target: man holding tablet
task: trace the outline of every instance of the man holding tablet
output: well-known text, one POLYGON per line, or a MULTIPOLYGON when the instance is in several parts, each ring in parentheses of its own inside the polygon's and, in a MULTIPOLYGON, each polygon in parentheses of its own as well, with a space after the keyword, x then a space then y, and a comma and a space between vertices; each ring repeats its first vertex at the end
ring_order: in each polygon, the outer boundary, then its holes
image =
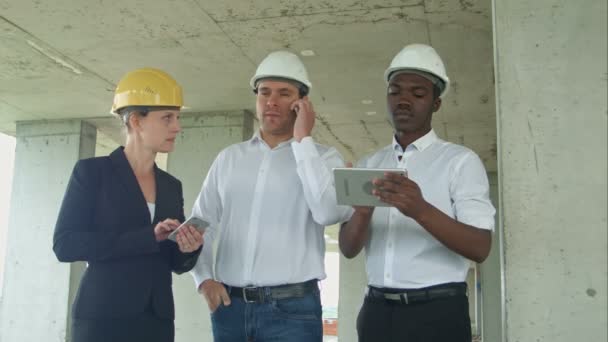
POLYGON ((431 128, 432 114, 440 109, 442 98, 450 87, 443 62, 432 47, 420 44, 405 46, 395 57, 385 73, 389 116, 394 128, 393 143, 358 162, 357 168, 402 169, 408 172, 401 174, 389 172, 373 180, 372 194, 387 206, 356 206, 352 218, 341 226, 339 242, 341 251, 348 258, 353 258, 365 247, 369 287, 357 321, 357 328, 360 342, 377 341, 471 341, 471 331, 465 280, 470 261, 481 262, 489 255, 495 210, 489 199, 489 185, 484 167, 478 156, 468 148, 441 140, 431 128))

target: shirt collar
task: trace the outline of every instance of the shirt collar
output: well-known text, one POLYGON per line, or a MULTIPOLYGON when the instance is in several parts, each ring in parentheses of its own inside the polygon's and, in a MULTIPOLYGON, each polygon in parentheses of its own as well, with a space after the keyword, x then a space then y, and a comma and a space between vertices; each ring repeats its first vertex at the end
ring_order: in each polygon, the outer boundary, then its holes
POLYGON ((250 144, 254 144, 258 142, 262 141, 261 136, 259 130, 256 130, 253 135, 251 139, 249 140, 250 144))
MULTIPOLYGON (((256 130, 253 135, 249 142, 251 144, 261 143, 266 144, 266 142, 262 139, 261 135, 260 130, 256 130)), ((292 138, 286 141, 279 143, 276 148, 280 148, 284 146, 289 145, 294 141, 295 141, 295 137, 292 137, 292 138)))
MULTIPOLYGON (((438 140, 438 137, 432 128, 428 133, 414 141, 410 146, 414 146, 417 150, 422 151, 424 150, 438 140)), ((393 149, 396 151, 403 152, 403 149, 397 140, 396 136, 393 134, 393 149)))

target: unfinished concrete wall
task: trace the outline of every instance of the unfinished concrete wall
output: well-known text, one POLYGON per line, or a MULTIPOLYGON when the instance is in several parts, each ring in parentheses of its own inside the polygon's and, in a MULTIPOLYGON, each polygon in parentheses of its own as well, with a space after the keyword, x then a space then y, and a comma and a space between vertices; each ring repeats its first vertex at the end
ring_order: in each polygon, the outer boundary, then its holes
POLYGON ((10 213, 3 299, 0 308, 0 341, 6 342, 21 341, 44 341, 63 342, 69 334, 69 311, 75 289, 81 274, 82 265, 78 263, 70 264, 60 264, 52 252, 52 237, 60 205, 73 167, 77 160, 94 155, 96 134, 94 127, 79 120, 54 121, 18 122, 14 177, 10 213))
POLYGON ((561 1, 495 0, 495 42, 500 190, 504 236, 506 300, 506 341, 607 341, 607 214, 607 165, 606 160, 607 138, 607 5, 605 0, 561 1))
POLYGON ((502 299, 502 271, 503 267, 501 258, 502 252, 502 236, 500 230, 499 220, 498 183, 498 175, 494 172, 488 172, 488 177, 490 188, 490 197, 493 204, 497 209, 497 213, 495 218, 496 224, 492 239, 492 245, 489 256, 480 266, 481 296, 481 334, 484 342, 498 342, 502 341, 503 306, 502 299))
POLYGON ((3 275, 6 246, 6 241, 8 229, 8 224, 10 197, 11 192, 14 166, 15 139, 13 137, 0 133, 0 161, 4 161, 0 166, 0 187, 3 193, 0 193, 0 303, 2 300, 2 293, 3 275))

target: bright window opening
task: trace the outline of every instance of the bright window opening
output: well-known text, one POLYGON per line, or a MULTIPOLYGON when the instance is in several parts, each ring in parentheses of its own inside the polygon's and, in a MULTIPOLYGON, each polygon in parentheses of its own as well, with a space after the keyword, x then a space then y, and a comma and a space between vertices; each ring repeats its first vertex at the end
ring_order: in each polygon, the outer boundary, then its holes
POLYGON ((0 133, 0 299, 2 296, 2 289, 4 281, 3 277, 8 233, 8 221, 9 217, 10 203, 13 175, 15 151, 15 146, 16 138, 0 133))

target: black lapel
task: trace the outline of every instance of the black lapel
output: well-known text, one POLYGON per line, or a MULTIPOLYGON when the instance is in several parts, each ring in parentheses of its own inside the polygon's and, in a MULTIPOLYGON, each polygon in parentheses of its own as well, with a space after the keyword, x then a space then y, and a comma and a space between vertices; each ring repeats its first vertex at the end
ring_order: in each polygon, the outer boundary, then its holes
POLYGON ((129 199, 127 202, 133 209, 133 214, 140 218, 149 224, 151 223, 150 218, 150 213, 146 201, 132 169, 124 153, 124 147, 119 147, 110 154, 110 159, 115 170, 118 175, 118 181, 123 184, 128 193, 129 199))

